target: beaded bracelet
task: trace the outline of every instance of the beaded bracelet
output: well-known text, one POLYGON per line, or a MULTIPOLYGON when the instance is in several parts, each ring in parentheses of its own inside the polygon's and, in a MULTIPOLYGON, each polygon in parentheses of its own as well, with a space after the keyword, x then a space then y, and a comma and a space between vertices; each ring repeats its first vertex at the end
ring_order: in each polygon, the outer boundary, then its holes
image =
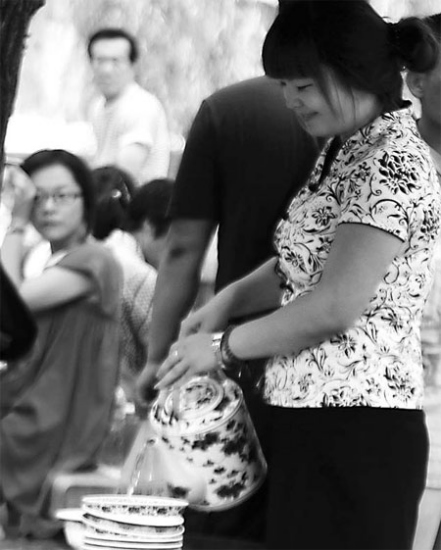
POLYGON ((221 357, 226 368, 226 370, 239 370, 247 363, 243 360, 242 360, 235 355, 231 349, 229 343, 229 338, 232 331, 237 327, 234 325, 230 325, 225 331, 221 339, 220 346, 221 357))

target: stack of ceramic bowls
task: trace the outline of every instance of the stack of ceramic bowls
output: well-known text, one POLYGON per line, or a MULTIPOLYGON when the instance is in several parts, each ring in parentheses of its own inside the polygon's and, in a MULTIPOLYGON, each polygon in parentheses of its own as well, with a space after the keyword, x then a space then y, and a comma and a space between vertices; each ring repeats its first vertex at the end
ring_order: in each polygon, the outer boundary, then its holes
POLYGON ((182 513, 188 503, 183 500, 172 498, 151 496, 105 495, 91 495, 83 497, 82 506, 84 531, 83 550, 100 550, 107 549, 132 550, 136 549, 149 550, 173 550, 183 548, 184 519, 182 513))

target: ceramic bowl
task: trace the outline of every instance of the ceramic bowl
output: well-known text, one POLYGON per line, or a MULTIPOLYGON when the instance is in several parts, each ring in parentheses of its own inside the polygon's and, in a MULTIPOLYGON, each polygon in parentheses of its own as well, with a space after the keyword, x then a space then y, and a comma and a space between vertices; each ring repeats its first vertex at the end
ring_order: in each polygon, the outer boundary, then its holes
POLYGON ((119 535, 145 537, 158 537, 174 535, 181 535, 184 531, 183 525, 184 521, 180 515, 168 517, 131 515, 120 515, 96 512, 91 513, 85 512, 83 520, 88 534, 109 535, 119 535))
POLYGON ((90 536, 109 537, 113 536, 124 537, 130 537, 144 539, 153 538, 158 539, 171 537, 176 538, 182 536, 184 532, 184 526, 179 526, 167 528, 161 528, 145 526, 138 526, 127 524, 122 524, 115 522, 108 521, 101 523, 97 523, 92 519, 86 517, 84 521, 86 533, 90 536))
POLYGON ((55 514, 57 518, 63 521, 63 527, 66 541, 73 549, 81 550, 83 547, 85 532, 85 527, 83 523, 83 511, 79 508, 70 508, 68 509, 60 509, 55 514))
POLYGON ((152 544, 146 543, 120 543, 113 541, 108 541, 104 540, 99 542, 98 544, 92 539, 87 539, 86 537, 82 550, 146 550, 180 550, 184 547, 182 541, 178 542, 161 544, 153 543, 152 544))
POLYGON ((86 525, 85 533, 85 537, 91 540, 97 540, 95 541, 105 540, 119 542, 133 542, 150 544, 154 542, 160 543, 181 542, 183 541, 183 531, 181 534, 167 535, 160 535, 142 536, 130 534, 116 534, 101 530, 91 529, 86 525))
POLYGON ((133 495, 110 495, 88 495, 83 497, 82 506, 84 512, 97 512, 124 515, 158 516, 163 517, 180 515, 188 505, 187 501, 181 499, 155 496, 133 495))

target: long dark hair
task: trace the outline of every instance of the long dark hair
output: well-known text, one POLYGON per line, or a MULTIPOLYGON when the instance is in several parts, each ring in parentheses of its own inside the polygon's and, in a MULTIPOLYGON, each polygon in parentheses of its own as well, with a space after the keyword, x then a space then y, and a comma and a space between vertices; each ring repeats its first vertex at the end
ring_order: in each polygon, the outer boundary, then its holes
POLYGON ((312 77, 329 99, 324 72, 325 67, 330 68, 344 86, 374 94, 379 98, 385 111, 396 109, 401 104, 403 80, 401 74, 402 68, 423 72, 434 67, 438 53, 437 41, 427 25, 417 18, 404 19, 395 24, 385 22, 366 0, 296 0, 282 4, 280 10, 267 35, 263 46, 262 59, 265 72, 268 76, 279 79, 288 79, 298 77, 312 77))

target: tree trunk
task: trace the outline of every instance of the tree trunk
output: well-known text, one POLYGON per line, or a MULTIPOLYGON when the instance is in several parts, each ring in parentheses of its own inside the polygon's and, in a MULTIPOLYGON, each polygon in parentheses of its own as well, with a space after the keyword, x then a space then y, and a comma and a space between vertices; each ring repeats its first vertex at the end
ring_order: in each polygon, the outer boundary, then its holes
MULTIPOLYGON (((0 175, 3 171, 4 157, 4 143, 8 121, 12 112, 27 31, 31 19, 35 12, 44 5, 45 0, 0 0, 0 53, 1 57, 0 70, 0 175)), ((1 189, 1 177, 0 179, 0 191, 1 189)))

